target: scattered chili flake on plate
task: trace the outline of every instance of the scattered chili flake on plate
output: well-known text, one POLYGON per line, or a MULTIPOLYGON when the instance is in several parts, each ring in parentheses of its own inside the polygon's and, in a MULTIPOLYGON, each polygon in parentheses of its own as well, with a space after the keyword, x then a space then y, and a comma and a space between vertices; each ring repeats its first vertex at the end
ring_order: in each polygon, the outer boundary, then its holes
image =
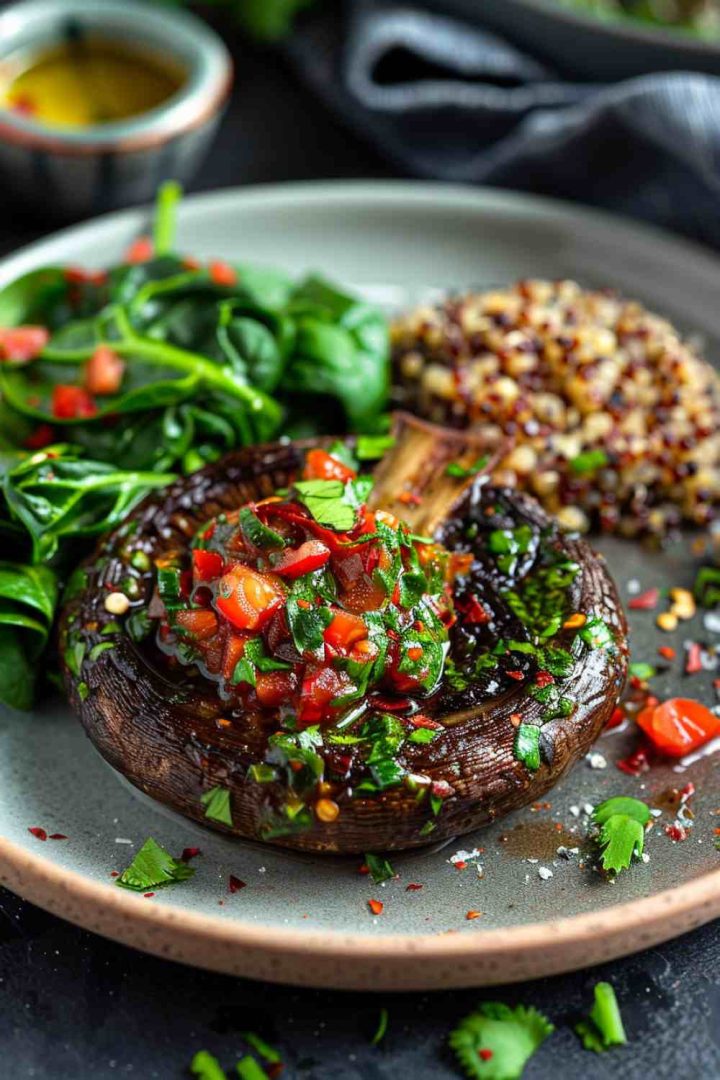
POLYGON ((372 914, 376 916, 382 914, 384 908, 384 904, 380 901, 375 899, 369 899, 368 902, 368 906, 372 914))
POLYGON ((479 911, 475 910, 469 910, 466 914, 465 918, 469 921, 482 917, 483 913, 479 911))
POLYGON ((629 610, 651 610, 656 607, 660 597, 660 593, 658 588, 652 588, 632 598, 628 603, 629 610))
POLYGON ((233 894, 246 887, 246 883, 238 878, 234 875, 230 874, 228 880, 228 886, 229 892, 233 894))
POLYGON ((37 839, 41 841, 45 841, 49 838, 46 830, 40 827, 29 827, 27 831, 37 839))
MULTIPOLYGON (((423 884, 419 883, 411 882, 406 887, 406 891, 418 891, 423 888, 423 884)), ((716 831, 720 834, 720 828, 716 831)))
POLYGON ((65 835, 60 833, 54 833, 49 836, 49 840, 59 841, 66 840, 69 838, 65 835))
POLYGON ((181 857, 181 861, 187 862, 196 857, 202 854, 200 847, 188 847, 183 850, 181 857))

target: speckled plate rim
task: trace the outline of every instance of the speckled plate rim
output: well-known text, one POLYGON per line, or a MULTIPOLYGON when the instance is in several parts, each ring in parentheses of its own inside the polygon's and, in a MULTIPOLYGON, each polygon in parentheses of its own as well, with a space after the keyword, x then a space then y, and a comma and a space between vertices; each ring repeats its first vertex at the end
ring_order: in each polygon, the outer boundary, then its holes
MULTIPOLYGON (((235 975, 291 984, 367 990, 422 990, 508 983, 591 966, 649 947, 693 929, 720 916, 720 869, 649 897, 590 914, 471 934, 405 935, 372 935, 255 926, 239 919, 230 921, 164 906, 140 904, 138 897, 81 876, 0 836, 0 883, 33 903, 88 930, 161 957, 235 975)), ((614 231, 627 245, 630 232, 638 248, 681 258, 693 278, 717 272, 717 260, 710 252, 657 230, 602 213, 543 198, 420 182, 350 182, 275 185, 188 198, 183 211, 197 217, 212 205, 237 206, 238 201, 266 208, 291 203, 295 210, 317 203, 418 204, 479 212, 529 213, 614 231)), ((0 263, 0 282, 30 268, 50 253, 59 259, 65 242, 98 233, 98 242, 120 227, 136 228, 148 218, 147 209, 125 211, 73 227, 28 247, 0 263)))

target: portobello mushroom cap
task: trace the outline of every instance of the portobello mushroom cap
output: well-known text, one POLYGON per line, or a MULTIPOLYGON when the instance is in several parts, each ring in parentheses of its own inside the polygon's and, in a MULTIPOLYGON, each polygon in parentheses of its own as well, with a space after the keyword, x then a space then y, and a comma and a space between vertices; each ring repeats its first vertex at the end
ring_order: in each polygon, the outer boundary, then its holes
POLYGON ((248 769, 266 760, 269 738, 278 728, 277 714, 269 709, 247 713, 219 695, 218 684, 189 668, 172 667, 157 646, 146 614, 155 586, 154 560, 187 548, 199 528, 214 516, 270 496, 299 476, 307 449, 334 441, 284 442, 240 450, 148 497, 98 547, 72 580, 59 628, 64 677, 69 697, 101 756, 143 792, 192 819, 236 836, 308 851, 342 853, 407 849, 463 834, 543 796, 590 747, 608 721, 624 685, 627 666, 626 622, 604 560, 582 540, 564 537, 533 498, 491 486, 478 460, 478 435, 444 430, 401 416, 396 447, 377 470, 373 504, 398 511, 416 532, 425 525, 449 549, 475 555, 470 574, 454 583, 458 621, 450 631, 450 659, 438 691, 420 703, 422 715, 442 724, 430 742, 406 740, 398 752, 405 781, 368 793, 355 790, 369 769, 356 748, 341 759, 337 745, 316 747, 333 782, 332 798, 340 809, 334 821, 320 821, 308 800, 310 823, 303 828, 277 828, 289 790, 283 776, 261 784, 248 769), (228 791, 232 825, 208 819, 202 796, 217 786, 228 791), (522 525, 525 549, 501 560, 488 537, 510 536, 522 525), (131 599, 128 612, 119 616, 107 610, 106 599, 115 591, 131 599), (395 508, 393 494, 414 484, 424 498, 395 508), (535 759, 519 750, 519 732, 535 741, 535 759), (475 462, 475 467, 451 469, 448 475, 447 461, 475 462), (463 616, 471 603, 483 618, 463 616), (562 660, 554 678, 543 669, 562 660), (588 626, 602 628, 597 641, 588 626))

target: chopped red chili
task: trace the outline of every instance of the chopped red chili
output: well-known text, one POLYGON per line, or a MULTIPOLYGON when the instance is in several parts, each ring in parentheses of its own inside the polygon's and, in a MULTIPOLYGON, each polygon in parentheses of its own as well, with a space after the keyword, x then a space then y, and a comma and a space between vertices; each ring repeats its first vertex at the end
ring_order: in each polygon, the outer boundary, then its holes
POLYGON ((652 588, 632 598, 628 603, 628 607, 632 610, 651 610, 656 607, 660 597, 660 592, 658 588, 652 588))

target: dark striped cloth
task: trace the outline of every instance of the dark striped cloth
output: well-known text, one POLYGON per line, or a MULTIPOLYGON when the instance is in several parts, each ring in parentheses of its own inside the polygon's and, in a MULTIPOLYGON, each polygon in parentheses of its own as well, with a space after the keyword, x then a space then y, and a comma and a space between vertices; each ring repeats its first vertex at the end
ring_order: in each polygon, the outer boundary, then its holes
POLYGON ((651 74, 608 86, 565 81, 558 73, 487 30, 412 6, 378 0, 356 0, 343 10, 336 1, 302 23, 286 48, 299 72, 332 109, 406 173, 423 177, 486 184, 574 199, 652 221, 720 248, 720 78, 692 73, 651 74))

